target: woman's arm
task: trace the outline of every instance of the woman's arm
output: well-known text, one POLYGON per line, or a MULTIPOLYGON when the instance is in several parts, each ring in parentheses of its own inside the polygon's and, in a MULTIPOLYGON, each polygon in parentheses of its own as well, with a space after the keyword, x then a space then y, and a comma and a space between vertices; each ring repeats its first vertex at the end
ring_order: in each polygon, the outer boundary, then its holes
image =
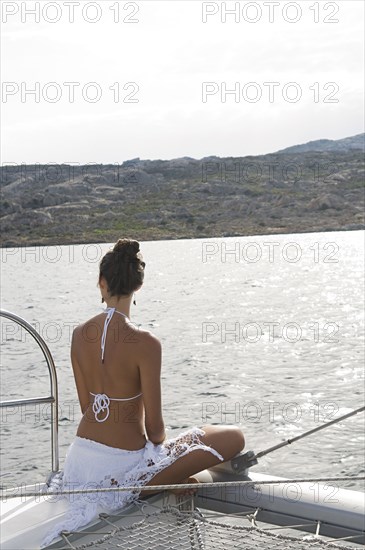
POLYGON ((76 336, 77 327, 73 333, 71 347, 71 360, 77 391, 81 409, 82 413, 84 414, 89 404, 90 397, 86 386, 85 381, 83 374, 76 357, 77 339, 77 334, 76 336))
POLYGON ((145 426, 147 434, 149 440, 156 444, 162 443, 166 437, 162 413, 161 390, 160 378, 161 368, 161 345, 158 339, 151 334, 147 332, 141 335, 140 346, 139 367, 141 383, 141 390, 143 394, 143 398, 145 411, 145 426))

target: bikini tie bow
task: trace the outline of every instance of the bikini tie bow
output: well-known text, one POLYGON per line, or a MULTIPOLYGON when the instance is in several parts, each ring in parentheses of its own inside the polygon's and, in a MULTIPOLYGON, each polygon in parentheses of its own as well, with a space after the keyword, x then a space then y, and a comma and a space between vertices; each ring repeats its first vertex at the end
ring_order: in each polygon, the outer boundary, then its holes
POLYGON ((94 411, 95 418, 97 422, 104 422, 109 417, 110 411, 109 409, 110 399, 106 394, 96 394, 94 397, 94 401, 92 407, 93 413, 94 411), (99 420, 98 415, 106 410, 106 415, 104 418, 100 419, 99 420))

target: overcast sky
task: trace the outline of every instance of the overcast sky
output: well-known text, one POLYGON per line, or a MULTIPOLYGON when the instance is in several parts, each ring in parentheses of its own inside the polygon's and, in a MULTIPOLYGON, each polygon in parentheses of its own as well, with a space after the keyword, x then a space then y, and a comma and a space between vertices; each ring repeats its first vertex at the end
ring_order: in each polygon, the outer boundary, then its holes
POLYGON ((80 0, 75 2, 39 1, 39 22, 30 11, 37 2, 2 2, 2 163, 59 163, 76 162, 119 163, 132 158, 168 159, 186 156, 200 158, 211 155, 238 156, 263 154, 296 144, 322 138, 338 139, 363 132, 363 63, 364 3, 360 0, 338 0, 331 2, 321 0, 234 2, 166 1, 144 0, 129 2, 80 0), (27 93, 38 88, 39 96, 27 93), (235 13, 224 13, 235 8, 235 13))

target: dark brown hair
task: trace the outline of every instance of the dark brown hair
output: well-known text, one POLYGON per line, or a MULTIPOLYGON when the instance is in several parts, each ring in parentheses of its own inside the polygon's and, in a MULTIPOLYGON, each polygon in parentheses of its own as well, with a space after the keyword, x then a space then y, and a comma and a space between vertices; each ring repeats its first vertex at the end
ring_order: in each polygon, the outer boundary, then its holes
POLYGON ((100 263, 99 278, 103 277, 105 278, 110 296, 122 296, 129 295, 139 288, 143 283, 145 263, 139 250, 139 242, 127 238, 123 238, 118 240, 113 249, 105 254, 100 263))

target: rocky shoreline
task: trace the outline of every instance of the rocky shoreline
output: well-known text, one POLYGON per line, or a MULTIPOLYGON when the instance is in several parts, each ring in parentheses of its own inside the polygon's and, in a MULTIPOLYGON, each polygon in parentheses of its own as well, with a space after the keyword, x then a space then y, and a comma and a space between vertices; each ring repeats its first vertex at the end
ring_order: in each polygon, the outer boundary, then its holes
MULTIPOLYGON (((118 165, 32 165, 4 166, 1 170, 1 243, 2 247, 103 242, 111 242, 122 236, 130 236, 142 241, 166 239, 201 238, 364 229, 364 134, 330 143, 329 148, 308 151, 308 145, 266 155, 245 157, 209 157, 199 160, 186 157, 170 160, 149 160, 133 159, 118 165)), ((319 140, 322 144, 330 140, 319 140)))

